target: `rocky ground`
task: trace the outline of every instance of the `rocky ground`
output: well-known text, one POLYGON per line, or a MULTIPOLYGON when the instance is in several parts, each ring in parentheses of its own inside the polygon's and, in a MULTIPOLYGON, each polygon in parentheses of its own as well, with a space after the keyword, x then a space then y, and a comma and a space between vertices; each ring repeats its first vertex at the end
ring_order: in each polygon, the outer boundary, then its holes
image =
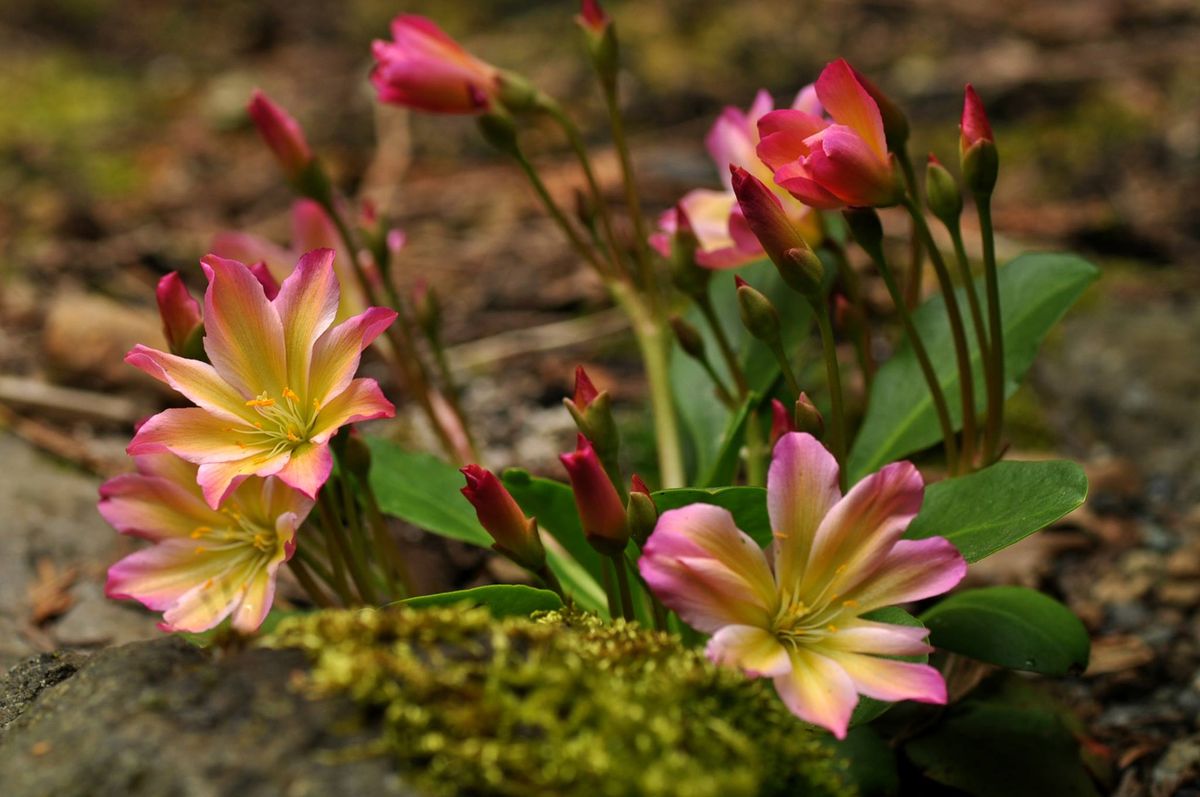
MULTIPOLYGON (((133 342, 158 340, 151 288, 164 271, 180 268, 196 284, 198 257, 221 228, 251 229, 287 243, 287 190, 241 113, 247 94, 259 84, 296 112, 346 188, 376 200, 409 233, 401 280, 426 275, 442 293, 456 358, 473 377, 466 397, 484 435, 488 462, 550 471, 572 432, 559 403, 575 363, 584 360, 636 421, 642 390, 619 319, 606 312, 602 290, 570 257, 518 178, 477 143, 469 121, 417 117, 373 106, 363 80, 368 40, 384 34, 393 4, 368 0, 332 7, 318 2, 212 3, 193 11, 143 0, 48 4, 14 0, 0 10, 0 94, 24 111, 0 121, 0 410, 0 671, 30 655, 68 648, 80 653, 23 666, 0 698, 0 722, 29 683, 78 667, 76 657, 157 634, 149 614, 102 598, 105 567, 129 549, 93 511, 99 479, 126 466, 121 453, 133 422, 168 399, 120 361, 133 342), (577 318, 570 330, 512 340, 496 333, 577 318)), ((956 114, 962 80, 973 80, 992 108, 1005 170, 996 213, 1004 248, 1077 248, 1100 264, 1105 275, 1050 343, 1015 406, 1013 432, 1017 455, 1063 454, 1084 461, 1093 482, 1088 505, 1058 526, 975 569, 979 581, 1037 585, 1068 601, 1096 636, 1092 668, 1062 688, 1088 720, 1092 741, 1113 762, 1116 795, 1195 794, 1200 770, 1200 436, 1195 430, 1200 284, 1195 253, 1200 231, 1199 13, 1187 0, 972 3, 962 0, 804 4, 614 3, 631 65, 625 79, 639 169, 655 210, 712 176, 699 141, 721 104, 744 103, 763 84, 784 98, 836 55, 845 55, 913 109, 915 145, 953 159, 956 114)), ((498 5, 415 3, 488 57, 524 71, 594 122, 600 112, 575 57, 563 3, 513 2, 498 5)), ((478 553, 429 546, 410 540, 435 589, 494 577, 478 553)), ((550 130, 535 133, 552 189, 568 196, 577 178, 550 130)), ((616 160, 596 135, 600 179, 616 198, 616 160)), ((195 652, 162 642, 154 647, 164 674, 195 652)))

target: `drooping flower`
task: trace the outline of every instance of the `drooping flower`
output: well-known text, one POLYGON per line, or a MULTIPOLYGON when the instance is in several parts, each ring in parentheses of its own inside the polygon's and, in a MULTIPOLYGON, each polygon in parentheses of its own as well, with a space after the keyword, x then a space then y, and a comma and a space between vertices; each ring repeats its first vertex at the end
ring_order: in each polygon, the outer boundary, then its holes
POLYGON ((896 171, 888 151, 883 120, 877 104, 846 61, 840 59, 827 65, 814 85, 817 97, 832 121, 802 109, 779 110, 765 114, 757 123, 761 136, 756 153, 774 173, 774 181, 806 205, 822 209, 893 205, 900 197, 896 171))
POLYGON ((110 567, 105 591, 109 598, 137 600, 153 610, 164 611, 163 630, 196 632, 208 630, 230 616, 234 628, 247 633, 258 628, 273 602, 277 569, 294 554, 296 531, 314 505, 311 499, 274 478, 244 480, 217 511, 207 504, 197 484, 197 466, 166 452, 134 457, 138 473, 118 475, 101 485, 99 512, 119 532, 147 539, 154 545, 126 557, 110 567))
POLYGON ((204 301, 205 349, 211 365, 137 345, 125 360, 171 386, 199 406, 166 410, 148 420, 138 431, 127 450, 132 455, 170 451, 199 466, 196 477, 210 506, 214 508, 248 475, 273 476, 313 498, 333 467, 328 441, 343 424, 394 415, 394 408, 372 379, 354 378, 362 351, 397 317, 393 310, 375 307, 336 326, 332 326, 340 298, 331 249, 320 249, 303 256, 274 299, 268 299, 261 284, 244 264, 210 255, 201 261, 209 282, 204 301))
POLYGON ((467 114, 486 112, 494 104, 501 87, 500 71, 471 55, 430 20, 419 15, 400 15, 392 23, 393 41, 374 41, 373 53, 376 64, 371 74, 371 80, 381 101, 433 112, 467 114))
POLYGON ((696 629, 713 635, 706 650, 713 661, 742 669, 749 677, 771 677, 781 700, 799 717, 844 737, 859 694, 886 701, 911 700, 944 704, 947 692, 941 675, 931 666, 880 657, 920 655, 932 649, 923 641, 928 630, 868 620, 863 615, 877 609, 937 595, 953 587, 965 573, 965 560, 946 538, 899 539, 922 504, 923 481, 910 462, 895 463, 865 478, 843 497, 838 486, 838 468, 834 458, 812 435, 788 432, 777 443, 767 482, 768 511, 774 536, 772 561, 736 524, 727 509, 699 503, 663 513, 638 562, 641 574, 660 600, 696 629))
MULTIPOLYGON (((680 209, 684 212, 699 242, 695 261, 708 268, 734 268, 762 257, 763 249, 747 225, 734 195, 729 169, 731 165, 747 169, 771 186, 780 200, 790 221, 813 246, 820 237, 819 222, 808 207, 795 200, 786 190, 775 186, 771 170, 762 163, 755 151, 759 140, 758 120, 773 109, 773 100, 768 92, 760 90, 748 111, 728 106, 713 125, 706 138, 706 146, 717 168, 725 190, 696 189, 683 196, 678 205, 662 214, 658 221, 659 232, 651 236, 651 243, 665 258, 670 256, 671 238, 680 227, 680 209)), ((797 95, 792 107, 817 116, 822 112, 813 88, 809 85, 797 95)))

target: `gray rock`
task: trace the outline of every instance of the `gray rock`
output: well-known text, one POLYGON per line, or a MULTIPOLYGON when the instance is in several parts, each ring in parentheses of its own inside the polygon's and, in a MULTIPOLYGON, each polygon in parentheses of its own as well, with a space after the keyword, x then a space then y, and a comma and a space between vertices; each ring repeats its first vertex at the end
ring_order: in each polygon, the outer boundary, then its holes
POLYGON ((305 667, 303 653, 260 649, 215 655, 173 637, 103 650, 85 658, 77 654, 47 654, 21 663, 0 680, 0 782, 4 797, 319 797, 330 795, 370 795, 374 797, 416 797, 414 792, 402 783, 387 759, 372 754, 368 744, 374 733, 347 699, 310 700, 286 688, 293 673, 305 667))

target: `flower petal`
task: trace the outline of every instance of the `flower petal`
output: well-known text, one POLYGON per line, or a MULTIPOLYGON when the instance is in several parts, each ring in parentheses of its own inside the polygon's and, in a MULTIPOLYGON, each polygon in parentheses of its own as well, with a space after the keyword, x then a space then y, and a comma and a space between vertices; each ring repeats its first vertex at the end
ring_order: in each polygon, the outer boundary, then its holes
POLYGON ((827 65, 815 83, 816 93, 823 107, 836 122, 852 129, 874 153, 877 159, 887 159, 886 141, 882 118, 877 104, 858 80, 849 64, 842 58, 827 65))
POLYGON ((126 450, 131 456, 169 451, 193 463, 224 462, 243 459, 247 456, 247 448, 229 421, 200 408, 171 408, 157 414, 142 424, 126 450))
POLYGON ((874 699, 892 702, 903 700, 913 700, 926 703, 943 704, 947 702, 946 686, 941 673, 932 666, 852 653, 837 652, 828 654, 849 676, 858 692, 874 699))
POLYGON ((802 203, 814 209, 837 209, 845 206, 845 202, 813 180, 806 167, 799 161, 782 166, 774 172, 774 181, 802 203))
POLYGON ((316 340, 331 326, 337 313, 340 299, 339 285, 333 268, 334 250, 325 248, 311 251, 301 257, 294 271, 283 282, 273 303, 282 324, 286 356, 288 385, 297 390, 304 390, 309 383, 309 370, 316 340))
POLYGON ((774 677, 774 685, 780 697, 792 713, 806 721, 830 730, 839 740, 845 738, 852 712, 859 699, 853 682, 844 669, 831 659, 804 648, 791 650, 792 667, 791 672, 774 677))
MULTIPOLYGON (((108 480, 101 486, 98 510, 107 522, 120 532, 155 541, 171 537, 188 538, 198 526, 208 525, 221 520, 204 502, 197 491, 192 493, 180 485, 163 478, 134 474, 122 474, 108 480)), ((191 464, 191 479, 194 485, 196 468, 191 464)))
POLYGON ((273 475, 286 466, 290 458, 288 450, 274 455, 269 452, 259 453, 233 461, 202 463, 198 470, 197 479, 206 501, 212 509, 217 509, 226 498, 247 478, 252 475, 265 477, 273 475))
POLYGON ((344 390, 322 407, 315 420, 310 436, 311 441, 318 444, 326 442, 331 435, 342 426, 351 423, 394 416, 395 407, 383 394, 377 382, 369 378, 358 378, 350 382, 344 390))
POLYGON ((709 641, 706 647, 706 654, 715 664, 739 668, 749 677, 774 677, 789 673, 792 665, 787 651, 774 635, 761 627, 744 625, 729 625, 718 630, 709 641))
POLYGON ((286 384, 286 363, 282 325, 274 305, 267 299, 261 284, 244 264, 208 254, 201 262, 209 281, 204 303, 205 349, 218 373, 244 395, 255 396, 263 393, 278 397, 286 384))
POLYGON ((820 142, 821 146, 804 159, 804 165, 814 180, 849 205, 858 207, 891 205, 897 200, 897 190, 891 163, 886 157, 881 161, 855 132, 841 125, 832 125, 822 135, 820 142))
POLYGON ((859 619, 855 619, 821 641, 822 649, 867 654, 902 656, 922 655, 932 652, 933 648, 925 642, 930 630, 921 626, 904 626, 859 619))
POLYGON ((174 631, 200 632, 213 628, 232 613, 245 594, 247 586, 256 572, 263 566, 262 555, 256 551, 252 554, 240 549, 237 554, 228 554, 229 566, 215 578, 196 585, 185 593, 164 612, 164 626, 174 631))
POLYGON ((309 497, 315 499, 318 491, 328 479, 332 469, 333 460, 327 444, 309 444, 301 445, 293 450, 286 464, 274 474, 278 479, 309 497))
POLYGON ((782 109, 765 114, 757 123, 760 138, 756 150, 759 159, 772 169, 776 170, 808 154, 811 149, 808 138, 826 128, 830 124, 826 120, 800 110, 782 109))
POLYGON ((967 565, 958 549, 943 537, 932 537, 920 540, 899 540, 860 584, 846 593, 845 598, 858 601, 860 613, 881 607, 901 604, 941 594, 953 588, 966 575, 967 565))
POLYGON ((141 370, 167 384, 203 409, 234 422, 245 422, 254 420, 245 403, 249 396, 240 394, 208 363, 169 354, 138 344, 125 356, 125 362, 141 370))
POLYGON ((775 447, 767 479, 768 512, 775 540, 775 570, 778 582, 785 586, 799 584, 811 551, 813 540, 822 521, 841 497, 838 481, 839 471, 836 459, 816 438, 806 433, 789 433, 781 437, 775 447))
POLYGON ((152 609, 161 611, 171 606, 189 591, 226 571, 235 560, 227 551, 207 551, 193 539, 170 539, 131 554, 110 567, 105 589, 107 597, 117 599, 135 599, 152 609))
POLYGON ((778 595, 765 557, 755 542, 737 528, 730 513, 726 509, 704 504, 695 504, 664 512, 644 548, 638 563, 639 570, 659 599, 695 628, 710 633, 723 626, 736 624, 766 627, 778 604, 778 595))
POLYGON ((397 315, 395 311, 379 307, 373 307, 325 332, 317 341, 313 350, 310 381, 306 397, 322 407, 349 385, 358 367, 362 351, 394 321, 397 315))

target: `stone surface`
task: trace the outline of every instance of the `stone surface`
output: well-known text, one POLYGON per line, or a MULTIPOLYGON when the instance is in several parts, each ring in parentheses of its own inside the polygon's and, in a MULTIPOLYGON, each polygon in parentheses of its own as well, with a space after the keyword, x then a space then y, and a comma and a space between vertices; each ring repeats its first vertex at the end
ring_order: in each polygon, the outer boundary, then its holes
POLYGON ((287 687, 295 672, 304 667, 303 653, 264 649, 213 655, 172 637, 103 650, 87 658, 74 654, 46 654, 19 664, 0 680, 0 780, 4 797, 324 797, 330 795, 413 796, 386 760, 367 749, 372 728, 362 727, 354 707, 345 699, 308 700, 287 687))

